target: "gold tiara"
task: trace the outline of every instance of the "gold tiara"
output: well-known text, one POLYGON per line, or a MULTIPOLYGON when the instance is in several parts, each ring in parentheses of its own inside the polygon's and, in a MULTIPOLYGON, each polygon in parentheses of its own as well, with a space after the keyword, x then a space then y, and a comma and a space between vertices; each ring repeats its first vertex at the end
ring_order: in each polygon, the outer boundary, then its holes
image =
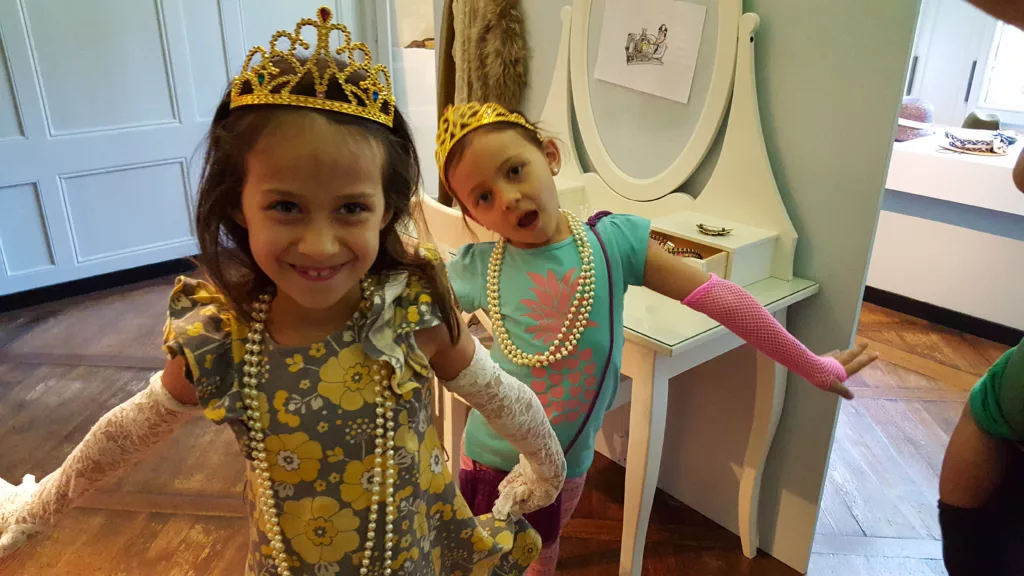
POLYGON ((469 102, 447 107, 440 120, 436 140, 437 147, 435 157, 441 178, 445 186, 450 188, 445 175, 445 167, 447 156, 459 140, 471 131, 486 125, 503 122, 516 124, 531 130, 540 138, 540 134, 535 126, 528 121, 520 114, 509 111, 497 103, 487 103, 469 102))
POLYGON ((268 47, 256 46, 251 48, 244 62, 241 73, 232 81, 230 109, 248 105, 271 104, 310 107, 364 117, 392 128, 395 108, 389 71, 383 64, 373 65, 370 49, 363 43, 353 43, 347 27, 340 23, 332 23, 333 12, 327 7, 320 7, 317 19, 304 18, 296 24, 294 32, 278 31, 271 38, 268 47), (310 45, 302 36, 302 29, 308 26, 315 28, 317 36, 316 46, 303 65, 297 56, 297 49, 309 50, 310 45), (299 81, 308 75, 313 79, 316 96, 292 95, 291 91, 299 81), (332 81, 340 85, 347 95, 350 102, 343 102, 327 99, 327 88, 332 81), (344 36, 345 43, 332 51, 330 47, 330 35, 337 30, 344 36), (348 83, 348 77, 358 71, 365 72, 366 78, 356 83, 348 83), (342 71, 337 66, 333 55, 344 55, 348 66, 342 71), (291 65, 292 70, 285 74, 274 64, 283 60, 291 65), (278 44, 283 38, 288 40, 287 50, 278 49, 278 44), (252 58, 259 53, 260 57, 258 64, 251 65, 252 58), (251 88, 251 93, 241 94, 245 87, 251 88))

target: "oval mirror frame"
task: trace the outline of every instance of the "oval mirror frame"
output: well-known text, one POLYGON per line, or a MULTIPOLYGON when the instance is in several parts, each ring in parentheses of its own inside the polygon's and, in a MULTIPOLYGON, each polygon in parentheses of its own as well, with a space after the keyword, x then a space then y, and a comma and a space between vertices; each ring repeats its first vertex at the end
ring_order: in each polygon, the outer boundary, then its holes
POLYGON ((712 76, 702 111, 691 137, 676 160, 661 173, 651 178, 635 178, 625 173, 609 155, 601 140, 591 101, 588 51, 592 4, 591 0, 574 0, 570 36, 570 80, 573 103, 583 145, 596 173, 618 194, 631 200, 646 201, 658 199, 674 191, 692 175, 709 151, 721 127, 732 91, 736 63, 738 26, 742 10, 742 0, 720 0, 718 4, 718 32, 712 76))

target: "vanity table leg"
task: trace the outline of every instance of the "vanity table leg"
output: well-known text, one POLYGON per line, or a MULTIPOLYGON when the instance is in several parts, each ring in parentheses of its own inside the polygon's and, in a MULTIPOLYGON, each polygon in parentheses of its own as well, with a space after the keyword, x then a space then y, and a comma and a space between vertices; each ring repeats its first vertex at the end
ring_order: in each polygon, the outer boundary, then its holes
POLYGON ((623 357, 623 372, 632 378, 632 386, 628 448, 626 460, 626 470, 622 546, 619 571, 620 576, 640 576, 645 543, 650 515, 659 477, 667 410, 668 392, 668 376, 659 369, 659 356, 652 351, 626 341, 623 357))
MULTIPOLYGON (((738 508, 739 514, 739 527, 742 549, 745 556, 752 558, 756 555, 758 547, 758 512, 761 481, 766 461, 781 415, 785 398, 788 370, 760 352, 756 352, 755 396, 753 420, 743 464, 742 474, 740 479, 738 508)), ((786 324, 786 312, 784 308, 773 315, 784 327, 786 324)))
POLYGON ((460 468, 462 441, 470 408, 461 398, 450 392, 442 386, 439 386, 442 395, 443 429, 443 443, 449 458, 449 464, 453 479, 457 481, 460 468))

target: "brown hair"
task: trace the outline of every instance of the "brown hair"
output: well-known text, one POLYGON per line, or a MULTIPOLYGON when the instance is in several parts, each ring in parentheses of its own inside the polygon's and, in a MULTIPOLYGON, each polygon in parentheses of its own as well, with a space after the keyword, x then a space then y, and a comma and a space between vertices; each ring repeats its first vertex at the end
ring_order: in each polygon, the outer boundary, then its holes
MULTIPOLYGON (((273 283, 257 265, 250 249, 247 231, 234 218, 241 210, 241 195, 246 176, 246 158, 274 118, 283 110, 294 111, 297 107, 270 105, 247 106, 230 110, 230 88, 218 106, 206 139, 206 153, 199 189, 196 216, 196 231, 200 247, 198 262, 210 280, 226 298, 235 312, 248 320, 252 317, 252 303, 256 295, 273 289, 273 283)), ((417 250, 405 247, 400 231, 412 229, 411 204, 421 177, 418 158, 410 128, 396 107, 392 129, 372 120, 347 114, 309 108, 304 110, 324 117, 338 124, 357 127, 380 144, 385 153, 382 176, 385 210, 392 211, 392 217, 380 232, 380 249, 370 269, 370 273, 385 274, 406 271, 420 276, 435 299, 453 345, 459 337, 460 325, 452 293, 442 265, 428 259, 417 250)), ((338 82, 330 82, 325 95, 325 99, 355 103, 338 82)), ((314 79, 307 75, 292 87, 291 94, 315 96, 314 79)), ((284 60, 274 63, 284 74, 294 68, 284 60)), ((366 75, 351 74, 347 80, 356 86, 366 75)), ((348 64, 337 59, 339 70, 348 64)))

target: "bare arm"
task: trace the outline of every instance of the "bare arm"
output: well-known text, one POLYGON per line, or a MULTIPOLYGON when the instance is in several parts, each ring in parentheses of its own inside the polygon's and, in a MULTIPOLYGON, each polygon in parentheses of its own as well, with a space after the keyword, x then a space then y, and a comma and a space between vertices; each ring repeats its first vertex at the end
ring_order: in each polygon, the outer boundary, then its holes
POLYGON ((182 404, 191 406, 199 403, 195 389, 190 382, 186 379, 185 372, 186 366, 184 357, 178 356, 168 361, 161 376, 161 380, 165 389, 170 396, 182 404))
POLYGON ((1011 449, 1006 442, 990 436, 980 429, 973 418, 969 403, 964 409, 951 437, 944 456, 939 483, 940 500, 947 504, 962 508, 976 508, 985 504, 1004 480, 1007 455, 1007 450, 1011 449))
POLYGON ((443 381, 451 380, 458 376, 471 362, 474 352, 474 342, 468 328, 460 316, 460 337, 455 344, 451 344, 446 326, 442 324, 415 332, 415 337, 417 345, 420 349, 430 360, 430 364, 438 378, 443 381))
POLYGON ((688 264, 681 258, 670 254, 652 240, 648 243, 647 258, 644 273, 644 285, 654 291, 674 299, 681 301, 685 299, 693 292, 708 281, 710 275, 688 264))

